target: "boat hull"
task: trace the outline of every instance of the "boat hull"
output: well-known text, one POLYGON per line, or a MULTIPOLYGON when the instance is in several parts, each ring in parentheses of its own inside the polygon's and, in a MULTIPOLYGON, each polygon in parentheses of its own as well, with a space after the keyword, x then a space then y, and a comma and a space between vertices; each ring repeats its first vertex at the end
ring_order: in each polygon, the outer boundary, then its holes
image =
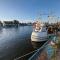
POLYGON ((31 41, 36 42, 42 42, 47 41, 47 32, 32 32, 31 37, 31 41))
POLYGON ((31 41, 33 48, 35 48, 36 49, 41 47, 46 41, 34 42, 36 41, 31 41))

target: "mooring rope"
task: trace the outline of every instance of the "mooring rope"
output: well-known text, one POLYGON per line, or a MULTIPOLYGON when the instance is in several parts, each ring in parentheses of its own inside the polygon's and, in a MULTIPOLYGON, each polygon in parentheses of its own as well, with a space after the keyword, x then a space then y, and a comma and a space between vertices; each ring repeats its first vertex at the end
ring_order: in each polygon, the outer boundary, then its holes
POLYGON ((35 50, 22 56, 16 58, 13 60, 17 60, 24 57, 33 53, 37 51, 39 49, 35 50))

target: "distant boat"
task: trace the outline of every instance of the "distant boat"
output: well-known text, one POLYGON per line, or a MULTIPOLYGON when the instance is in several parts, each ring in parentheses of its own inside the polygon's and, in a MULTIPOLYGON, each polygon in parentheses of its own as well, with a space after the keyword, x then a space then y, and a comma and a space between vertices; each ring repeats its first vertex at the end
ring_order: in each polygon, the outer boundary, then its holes
POLYGON ((47 41, 47 30, 45 25, 43 25, 45 24, 38 21, 34 24, 35 26, 35 28, 31 35, 31 41, 34 42, 40 42, 45 43, 43 42, 47 41))

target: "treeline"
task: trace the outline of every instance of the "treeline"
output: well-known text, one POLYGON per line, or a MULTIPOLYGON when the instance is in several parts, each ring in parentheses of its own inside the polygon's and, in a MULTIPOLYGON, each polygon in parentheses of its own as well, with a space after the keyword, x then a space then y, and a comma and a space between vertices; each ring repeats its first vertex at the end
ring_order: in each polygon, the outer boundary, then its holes
POLYGON ((32 23, 31 22, 27 23, 21 23, 17 20, 12 20, 14 21, 5 21, 1 22, 0 20, 0 27, 3 26, 3 27, 8 26, 8 27, 13 26, 23 26, 32 25, 32 23))

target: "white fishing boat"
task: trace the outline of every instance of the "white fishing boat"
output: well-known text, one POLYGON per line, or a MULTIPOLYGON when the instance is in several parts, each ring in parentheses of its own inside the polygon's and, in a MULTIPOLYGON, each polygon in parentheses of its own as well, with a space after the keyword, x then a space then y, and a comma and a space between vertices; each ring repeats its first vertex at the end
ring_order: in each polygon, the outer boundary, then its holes
POLYGON ((31 41, 34 42, 43 42, 47 41, 47 30, 44 24, 38 21, 35 23, 35 27, 34 30, 31 35, 31 41))

